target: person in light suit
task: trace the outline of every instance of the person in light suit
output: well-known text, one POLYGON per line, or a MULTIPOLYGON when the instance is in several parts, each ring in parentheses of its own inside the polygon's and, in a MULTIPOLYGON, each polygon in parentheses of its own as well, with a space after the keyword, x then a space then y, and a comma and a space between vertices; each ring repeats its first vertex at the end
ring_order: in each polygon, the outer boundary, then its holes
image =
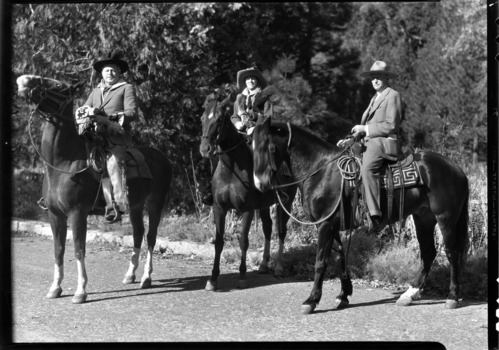
MULTIPOLYGON (((365 201, 368 208, 372 223, 369 234, 376 234, 384 227, 380 207, 380 169, 387 160, 397 161, 399 150, 397 138, 401 121, 402 107, 401 98, 398 92, 388 86, 389 79, 398 76, 394 73, 389 71, 387 64, 382 61, 376 61, 369 71, 361 73, 361 76, 371 79, 372 85, 376 92, 362 116, 360 124, 353 127, 352 132, 354 138, 364 138, 365 150, 363 156, 362 179, 365 190, 365 201)), ((341 140, 338 145, 341 146, 341 140)))

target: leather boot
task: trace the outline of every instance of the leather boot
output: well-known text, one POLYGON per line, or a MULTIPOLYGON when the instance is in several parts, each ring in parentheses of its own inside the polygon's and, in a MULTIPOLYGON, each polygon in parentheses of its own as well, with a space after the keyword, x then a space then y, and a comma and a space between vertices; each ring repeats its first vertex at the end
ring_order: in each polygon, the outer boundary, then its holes
POLYGON ((116 203, 113 199, 111 182, 109 178, 102 178, 102 184, 103 192, 106 203, 105 213, 104 215, 107 223, 113 223, 121 221, 121 211, 116 203))
POLYGON ((380 231, 384 228, 385 225, 384 225, 380 216, 374 215, 375 216, 371 216, 371 221, 372 225, 367 234, 370 235, 378 235, 380 231))

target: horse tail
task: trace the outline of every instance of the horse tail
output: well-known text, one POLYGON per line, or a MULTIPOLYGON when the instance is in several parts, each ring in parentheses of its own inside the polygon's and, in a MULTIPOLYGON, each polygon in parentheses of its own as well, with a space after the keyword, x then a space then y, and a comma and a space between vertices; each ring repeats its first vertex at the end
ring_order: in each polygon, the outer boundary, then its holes
POLYGON ((468 181, 466 177, 466 193, 464 202, 456 225, 457 243, 458 250, 459 254, 459 260, 462 267, 466 263, 468 250, 470 245, 468 234, 469 210, 469 190, 468 181))

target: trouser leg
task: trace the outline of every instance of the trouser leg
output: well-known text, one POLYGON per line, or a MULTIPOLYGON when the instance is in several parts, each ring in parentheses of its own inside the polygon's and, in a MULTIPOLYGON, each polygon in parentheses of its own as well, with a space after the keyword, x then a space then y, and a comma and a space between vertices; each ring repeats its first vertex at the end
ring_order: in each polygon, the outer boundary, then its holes
POLYGON ((372 147, 371 148, 368 142, 367 148, 363 156, 362 181, 365 188, 365 200, 371 216, 382 216, 380 208, 380 169, 384 162, 384 159, 377 152, 377 150, 372 147))

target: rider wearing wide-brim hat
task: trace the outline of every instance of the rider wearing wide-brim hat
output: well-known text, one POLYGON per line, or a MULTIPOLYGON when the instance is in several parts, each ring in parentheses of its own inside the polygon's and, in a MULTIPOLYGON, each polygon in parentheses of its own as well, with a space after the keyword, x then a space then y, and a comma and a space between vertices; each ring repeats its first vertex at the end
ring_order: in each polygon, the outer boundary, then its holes
POLYGON ((259 116, 263 113, 264 105, 268 98, 268 96, 262 93, 264 88, 268 85, 262 73, 256 68, 248 68, 237 72, 237 85, 240 92, 237 96, 234 105, 234 112, 231 120, 238 130, 243 131, 245 128, 250 134, 259 116))
POLYGON ((93 66, 96 72, 102 75, 101 81, 92 91, 83 106, 77 109, 76 118, 79 126, 88 124, 85 120, 93 121, 97 118, 105 118, 107 122, 96 123, 95 132, 103 137, 105 141, 104 149, 108 155, 107 168, 110 178, 104 178, 102 182, 103 190, 106 201, 106 219, 109 223, 121 220, 121 211, 128 207, 127 198, 122 181, 123 166, 129 157, 128 153, 132 151, 132 140, 129 134, 131 130, 131 122, 136 120, 138 108, 135 87, 124 80, 123 75, 129 68, 128 63, 122 59, 119 52, 114 51, 106 54, 94 62, 93 66))
MULTIPOLYGON (((374 62, 370 70, 360 73, 362 77, 370 79, 373 87, 376 92, 362 116, 360 124, 353 127, 352 132, 354 138, 363 138, 365 146, 362 169, 362 180, 365 190, 365 199, 373 225, 369 231, 371 233, 378 233, 383 227, 383 217, 380 207, 380 170, 387 160, 393 161, 397 159, 400 153, 398 138, 402 113, 402 107, 401 98, 398 92, 389 86, 389 79, 397 77, 389 68, 386 62, 378 60, 374 62)), ((345 139, 337 143, 340 147, 345 145, 345 139)))

